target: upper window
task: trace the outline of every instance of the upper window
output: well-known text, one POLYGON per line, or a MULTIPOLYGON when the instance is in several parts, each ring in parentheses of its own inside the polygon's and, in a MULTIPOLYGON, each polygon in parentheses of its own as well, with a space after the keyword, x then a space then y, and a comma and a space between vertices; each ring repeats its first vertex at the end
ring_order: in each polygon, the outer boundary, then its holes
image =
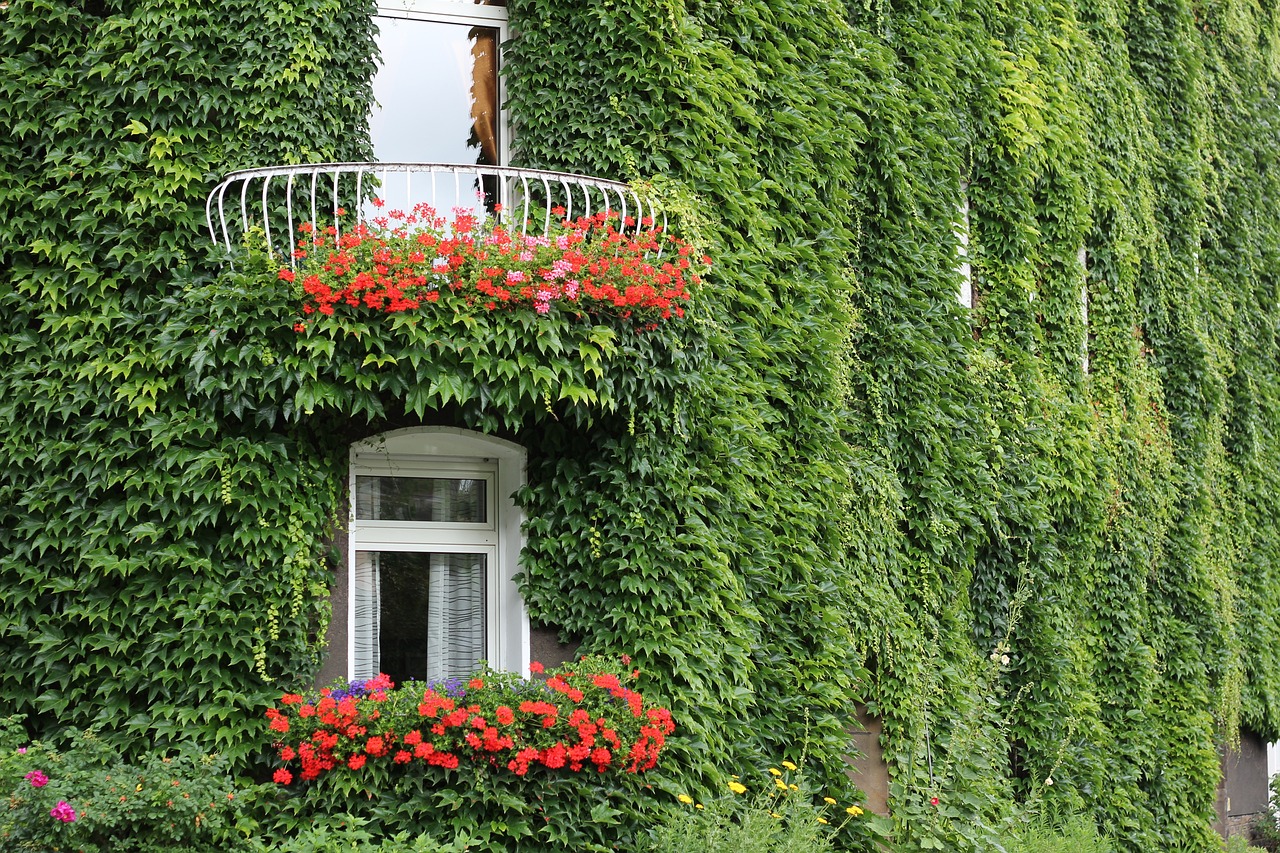
POLYGON ((1090 371, 1090 364, 1089 347, 1090 341, 1089 320, 1088 261, 1087 247, 1080 245, 1077 254, 1077 261, 1082 275, 1081 292, 1081 318, 1083 330, 1081 349, 1082 374, 1088 375, 1090 371))
POLYGON ((521 542, 519 511, 509 496, 522 484, 524 453, 517 445, 458 430, 435 428, 417 428, 393 432, 353 446, 351 459, 350 584, 348 601, 349 677, 362 680, 383 671, 396 682, 437 680, 470 673, 481 659, 497 667, 522 671, 528 666, 528 621, 513 580, 521 542))
POLYGON ((969 256, 970 236, 970 214, 968 192, 968 183, 961 181, 961 202, 957 209, 957 217, 953 224, 953 230, 957 243, 958 271, 960 279, 959 301, 963 307, 973 309, 972 269, 969 256))
POLYGON ((382 162, 429 162, 490 165, 505 163, 499 80, 499 46, 505 37, 506 4, 469 4, 447 0, 404 0, 398 3, 381 3, 376 20, 381 61, 373 83, 375 104, 369 120, 375 157, 382 162))
MULTIPOLYGON (((501 107, 500 46, 506 38, 507 14, 505 3, 467 3, 456 0, 394 0, 380 4, 376 19, 381 60, 373 81, 374 103, 370 116, 370 132, 376 161, 387 163, 436 163, 490 166, 506 165, 506 129, 501 107)), ((456 208, 491 208, 497 200, 498 186, 492 178, 470 184, 431 186, 429 200, 442 214, 456 208)), ((389 209, 408 210, 424 198, 412 194, 408 183, 386 181, 378 193, 389 209)))

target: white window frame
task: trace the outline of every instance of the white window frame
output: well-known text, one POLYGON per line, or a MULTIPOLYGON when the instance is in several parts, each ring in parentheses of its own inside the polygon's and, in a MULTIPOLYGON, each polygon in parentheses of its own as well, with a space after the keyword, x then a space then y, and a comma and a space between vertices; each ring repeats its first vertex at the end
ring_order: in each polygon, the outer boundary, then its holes
POLYGON ((1077 259, 1081 274, 1081 294, 1080 299, 1081 309, 1082 331, 1081 358, 1082 374, 1087 377, 1090 373, 1089 323, 1090 295, 1088 285, 1088 253, 1086 245, 1082 245, 1078 248, 1077 259))
POLYGON ((525 481, 525 449, 511 442, 460 429, 444 427, 413 427, 385 433, 350 446, 347 626, 347 679, 356 679, 356 551, 396 551, 486 554, 486 660, 493 667, 529 675, 530 649, 528 614, 514 580, 523 543, 522 514, 512 497, 525 481), (356 518, 356 476, 463 477, 486 480, 486 523, 376 521, 356 518))
POLYGON ((449 24, 492 27, 498 30, 497 96, 498 112, 498 166, 509 166, 509 126, 504 83, 501 72, 503 65, 503 47, 509 38, 508 11, 506 6, 475 5, 452 0, 380 0, 374 18, 390 18, 449 24))
POLYGON ((957 219, 953 221, 953 233, 955 238, 958 264, 957 271, 960 277, 959 302, 963 307, 972 310, 974 306, 972 284, 972 269, 970 259, 970 207, 967 182, 962 181, 960 186, 961 190, 961 201, 957 208, 957 219))

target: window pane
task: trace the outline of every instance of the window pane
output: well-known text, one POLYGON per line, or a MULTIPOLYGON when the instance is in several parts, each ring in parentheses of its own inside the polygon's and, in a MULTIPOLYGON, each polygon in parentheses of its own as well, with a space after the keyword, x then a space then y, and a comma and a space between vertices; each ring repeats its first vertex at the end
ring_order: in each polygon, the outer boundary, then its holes
MULTIPOLYGON (((425 3, 420 0, 379 0, 378 7, 383 11, 422 12, 430 12, 431 0, 425 3)), ((507 0, 443 0, 443 2, 449 2, 461 5, 507 6, 507 0)), ((434 0, 435 3, 442 0, 434 0)))
POLYGON ((375 104, 370 116, 370 128, 376 159, 386 162, 431 162, 494 165, 498 164, 498 67, 498 28, 428 21, 382 17, 377 19, 382 64, 373 81, 375 104))
POLYGON ((357 634, 372 635, 376 644, 376 660, 370 660, 368 670, 386 672, 397 684, 408 680, 431 681, 468 674, 486 654, 486 558, 484 554, 393 552, 359 552, 357 562, 371 567, 375 579, 377 623, 370 632, 357 624, 357 634))
POLYGON ((487 523, 487 484, 485 480, 469 478, 400 477, 356 476, 356 518, 364 520, 462 523, 487 523))

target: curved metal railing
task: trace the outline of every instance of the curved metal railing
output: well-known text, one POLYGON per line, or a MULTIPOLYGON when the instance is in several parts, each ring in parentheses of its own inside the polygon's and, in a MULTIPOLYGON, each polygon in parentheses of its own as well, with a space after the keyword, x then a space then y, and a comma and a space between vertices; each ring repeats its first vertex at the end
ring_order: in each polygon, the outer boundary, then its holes
POLYGON ((613 211, 639 221, 647 218, 662 226, 666 221, 653 201, 623 183, 559 172, 501 167, 424 163, 325 163, 248 169, 230 173, 210 192, 206 204, 206 219, 212 241, 231 250, 251 228, 261 226, 269 248, 292 260, 299 226, 306 221, 317 232, 331 225, 336 229, 375 218, 372 200, 379 197, 387 209, 409 210, 421 202, 445 214, 459 208, 497 220, 511 230, 547 233, 553 224, 552 207, 564 206, 566 219, 613 211))

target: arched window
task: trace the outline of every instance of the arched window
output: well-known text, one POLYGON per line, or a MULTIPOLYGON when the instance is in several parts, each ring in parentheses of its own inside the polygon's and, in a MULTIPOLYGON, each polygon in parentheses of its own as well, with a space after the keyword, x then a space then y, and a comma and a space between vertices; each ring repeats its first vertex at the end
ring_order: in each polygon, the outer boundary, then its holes
POLYGON ((468 674, 481 659, 498 668, 527 672, 530 625, 513 580, 521 546, 521 514, 510 496, 523 484, 525 452, 516 444, 451 428, 422 427, 395 431, 358 443, 351 450, 348 596, 348 678, 363 679, 384 671, 397 683, 409 680, 429 681, 468 674))

